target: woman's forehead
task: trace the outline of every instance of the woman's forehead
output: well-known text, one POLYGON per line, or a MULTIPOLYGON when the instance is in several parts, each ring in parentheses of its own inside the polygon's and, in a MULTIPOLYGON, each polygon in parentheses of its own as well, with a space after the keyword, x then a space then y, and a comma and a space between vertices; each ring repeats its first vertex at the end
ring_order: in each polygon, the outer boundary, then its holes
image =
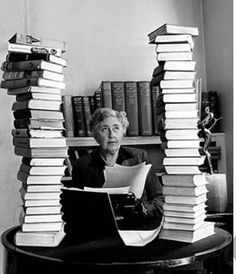
POLYGON ((114 125, 118 124, 121 125, 121 123, 118 119, 118 118, 114 116, 111 116, 104 118, 103 121, 100 122, 100 125, 114 125))

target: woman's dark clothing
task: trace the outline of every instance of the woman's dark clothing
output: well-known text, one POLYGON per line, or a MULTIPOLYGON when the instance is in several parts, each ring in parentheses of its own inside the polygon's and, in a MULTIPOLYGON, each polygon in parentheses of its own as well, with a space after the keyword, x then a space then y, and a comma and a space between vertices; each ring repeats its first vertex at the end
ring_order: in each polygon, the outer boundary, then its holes
MULTIPOLYGON (((75 161, 72 172, 72 177, 73 187, 82 188, 83 190, 84 186, 91 187, 102 187, 105 181, 104 175, 105 163, 101 157, 99 149, 94 151, 90 154, 82 157, 75 161)), ((163 207, 164 199, 162 191, 162 186, 158 178, 155 174, 152 166, 146 178, 145 186, 143 194, 141 198, 147 210, 147 216, 149 217, 156 216, 161 218, 163 214, 163 207)), ((146 151, 139 149, 129 147, 121 146, 119 150, 118 157, 116 163, 121 165, 128 166, 132 166, 143 162, 150 163, 146 151)))

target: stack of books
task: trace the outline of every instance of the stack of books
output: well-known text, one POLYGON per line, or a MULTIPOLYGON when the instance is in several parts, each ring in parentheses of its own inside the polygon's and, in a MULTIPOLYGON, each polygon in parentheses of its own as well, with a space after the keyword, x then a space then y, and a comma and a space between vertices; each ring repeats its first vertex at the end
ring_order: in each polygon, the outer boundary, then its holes
POLYGON ((66 46, 65 42, 39 38, 35 38, 29 35, 25 35, 17 33, 9 40, 8 47, 8 53, 5 60, 2 65, 3 75, 3 79, 0 86, 7 89, 7 94, 15 96, 15 101, 12 106, 14 121, 14 127, 12 131, 14 150, 16 155, 22 156, 22 161, 17 175, 17 179, 22 182, 20 193, 23 203, 23 213, 20 219, 21 228, 16 234, 15 241, 17 245, 34 246, 54 246, 58 245, 65 235, 64 232, 61 210, 60 197, 62 184, 61 180, 64 175, 66 167, 65 160, 68 155, 68 150, 64 133, 61 90, 65 89, 64 77, 63 70, 68 61, 62 57, 62 53, 66 51, 66 46))
POLYGON ((207 192, 205 175, 200 168, 204 163, 205 159, 205 155, 201 155, 200 139, 198 135, 198 124, 199 120, 198 101, 198 91, 195 82, 196 73, 195 68, 196 63, 193 59, 194 37, 199 36, 198 28, 165 24, 148 35, 150 44, 156 44, 156 58, 158 62, 158 66, 154 69, 150 85, 159 87, 160 92, 156 102, 157 108, 157 117, 158 127, 161 132, 162 147, 165 153, 165 157, 163 163, 167 174, 163 176, 163 194, 165 195, 164 216, 164 221, 163 228, 160 234, 160 238, 186 242, 194 242, 210 235, 214 234, 214 224, 205 222, 206 214, 206 208, 207 192))

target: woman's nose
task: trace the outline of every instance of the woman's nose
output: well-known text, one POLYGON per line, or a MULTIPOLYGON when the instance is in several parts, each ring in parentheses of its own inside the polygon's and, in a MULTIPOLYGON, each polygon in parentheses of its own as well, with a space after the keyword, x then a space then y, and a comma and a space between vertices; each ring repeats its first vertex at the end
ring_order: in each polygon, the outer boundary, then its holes
POLYGON ((111 127, 110 129, 109 127, 108 132, 108 136, 110 137, 114 136, 114 132, 111 127))

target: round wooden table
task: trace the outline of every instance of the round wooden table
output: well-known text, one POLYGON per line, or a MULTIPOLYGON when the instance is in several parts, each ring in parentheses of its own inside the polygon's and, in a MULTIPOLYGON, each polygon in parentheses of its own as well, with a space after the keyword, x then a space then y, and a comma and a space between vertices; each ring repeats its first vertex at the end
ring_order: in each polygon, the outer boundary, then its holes
POLYGON ((173 241, 156 239, 144 247, 129 247, 122 245, 118 239, 113 237, 96 241, 75 245, 68 245, 65 240, 57 247, 19 247, 14 244, 14 236, 19 227, 14 227, 9 229, 2 234, 1 240, 4 247, 4 274, 32 274, 63 273, 67 274, 80 273, 156 273, 172 272, 177 273, 176 271, 183 269, 194 269, 198 273, 205 273, 205 268, 210 267, 216 268, 214 271, 221 273, 221 260, 225 255, 228 247, 232 240, 231 234, 219 228, 215 228, 215 234, 211 236, 191 244, 173 241))

